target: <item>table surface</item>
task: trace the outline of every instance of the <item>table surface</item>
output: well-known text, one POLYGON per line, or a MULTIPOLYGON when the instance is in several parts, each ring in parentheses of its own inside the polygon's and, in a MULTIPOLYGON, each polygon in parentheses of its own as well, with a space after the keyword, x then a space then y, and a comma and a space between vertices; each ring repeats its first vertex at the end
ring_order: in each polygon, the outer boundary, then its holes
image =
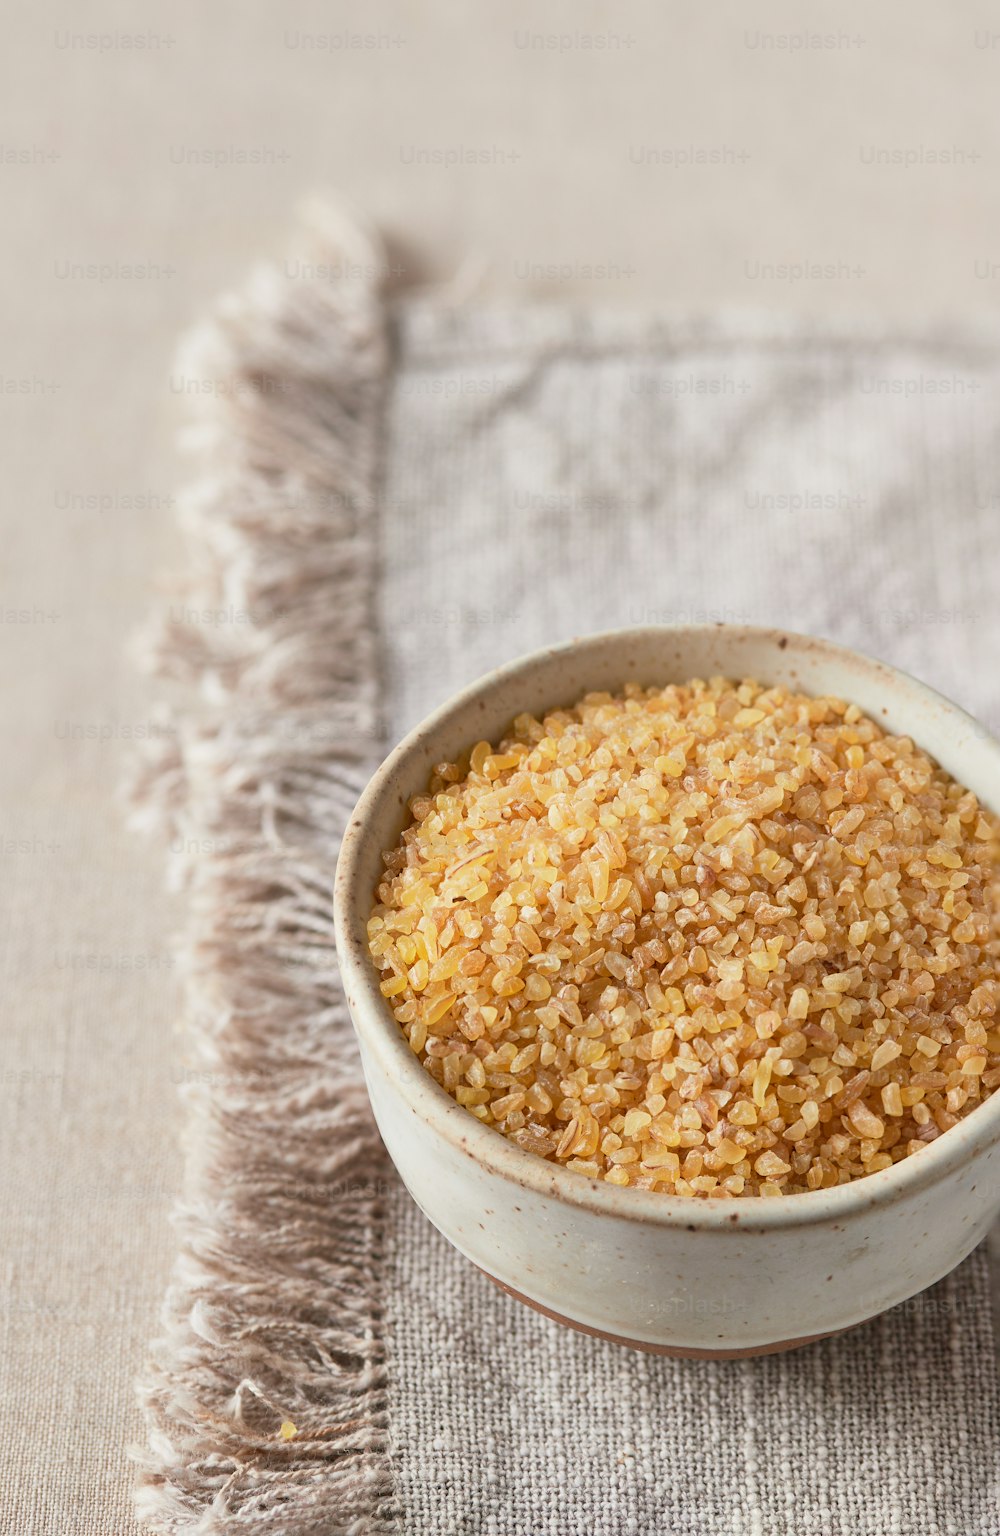
POLYGON ((0 262, 4 347, 0 397, 5 473, 1 667, 9 749, 1 755, 6 1021, 0 1083, 0 1348, 6 1448, 0 1472, 0 1533, 133 1531, 125 1445, 142 1437, 131 1385, 155 1325, 173 1248, 167 1212, 179 1177, 180 1067, 173 1027, 178 1003, 170 940, 180 903, 163 891, 161 852, 126 831, 114 793, 134 738, 150 731, 151 690, 131 665, 126 642, 151 605, 156 571, 177 552, 171 514, 179 470, 172 443, 180 409, 171 355, 176 335, 259 256, 279 247, 295 202, 317 188, 343 191, 389 232, 397 284, 440 283, 481 295, 690 310, 722 307, 965 319, 1000 305, 1000 27, 992 7, 844 3, 832 11, 794 3, 685 5, 679 0, 472 7, 447 0, 401 0, 375 10, 331 0, 154 3, 142 9, 104 0, 87 11, 61 1, 7 16, 0 161, 5 213, 0 262))

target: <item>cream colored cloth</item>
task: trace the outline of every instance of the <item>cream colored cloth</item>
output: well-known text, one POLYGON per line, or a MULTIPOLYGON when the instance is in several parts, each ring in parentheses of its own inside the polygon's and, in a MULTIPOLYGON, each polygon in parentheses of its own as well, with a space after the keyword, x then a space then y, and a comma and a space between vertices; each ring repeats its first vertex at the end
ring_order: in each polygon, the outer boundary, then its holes
MULTIPOLYGON (((1000 352, 986 345, 658 320, 501 311, 450 315, 428 308, 404 314, 389 416, 379 594, 389 718, 394 736, 475 675, 522 651, 590 630, 641 623, 728 621, 778 625, 837 638, 915 672, 997 727, 1000 715, 997 511, 1000 506, 1000 352)), ((781 1357, 719 1364, 655 1359, 567 1333, 500 1294, 436 1235, 402 1193, 391 1205, 388 1279, 389 1417, 404 1530, 458 1536, 773 1536, 986 1536, 1000 1524, 1000 1413, 985 1254, 981 1251, 939 1286, 857 1332, 781 1357)))
MULTIPOLYGON (((779 623, 834 635, 910 667, 997 724, 1000 680, 981 660, 994 647, 992 519, 1000 473, 991 405, 1000 368, 990 345, 537 312, 407 308, 397 317, 391 370, 372 282, 381 254, 349 222, 318 215, 306 246, 325 272, 319 285, 259 279, 195 356, 230 383, 201 414, 202 480, 186 504, 190 566, 186 601, 172 603, 160 656, 180 687, 173 718, 150 711, 155 762, 146 797, 164 810, 185 888, 186 940, 162 952, 192 978, 187 1040, 174 1057, 187 1094, 187 1176, 177 1235, 181 1252, 154 1361, 141 1386, 149 1432, 139 1510, 157 1532, 309 1536, 386 1532, 518 1536, 676 1532, 680 1535, 987 1536, 1000 1511, 993 1450, 1000 1420, 983 1254, 935 1290, 855 1335, 780 1359, 732 1365, 651 1361, 556 1328, 497 1294, 427 1228, 379 1157, 330 953, 329 882, 339 829, 379 750, 461 681, 529 647, 603 625, 710 619, 779 623)), ((69 1249, 52 1274, 54 1307, 89 1299, 73 1348, 65 1314, 50 1335, 75 1380, 93 1379, 94 1484, 109 1475, 108 1426, 95 1407, 127 1368, 112 1347, 118 1318, 131 1339, 150 1294, 108 1302, 115 1263, 83 1276, 69 1249)), ((94 1167, 65 1153, 47 1176, 79 1234, 80 1210, 109 1228, 109 1245, 134 1267, 135 1214, 162 1199, 163 1174, 136 1159, 109 1118, 94 1167)), ((33 1327, 34 1367, 13 1377, 11 1434, 20 1456, 75 1409, 36 1392, 48 1335, 33 1327)), ((11 1145, 25 1179, 35 1176, 32 1085, 18 1087, 11 1145)), ((72 987, 57 1091, 78 1134, 91 1111, 75 1099, 72 987)), ((35 1498, 19 1464, 5 1467, 16 1533, 33 1530, 35 1498)), ((16 1294, 37 1306, 47 1268, 38 1248, 16 1294)), ((17 1195, 14 1254, 29 1246, 32 1205, 17 1195)), ((23 1357, 26 1337, 13 1313, 5 1321, 23 1357)))

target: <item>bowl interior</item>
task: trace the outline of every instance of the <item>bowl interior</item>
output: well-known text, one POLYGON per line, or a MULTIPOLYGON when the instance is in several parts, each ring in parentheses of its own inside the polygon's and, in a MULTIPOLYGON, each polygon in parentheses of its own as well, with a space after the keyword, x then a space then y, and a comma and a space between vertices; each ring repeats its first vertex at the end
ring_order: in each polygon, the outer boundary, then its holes
MULTIPOLYGON (((470 1128, 492 1163, 538 1164, 577 1195, 591 1182, 531 1156, 467 1114, 432 1080, 409 1050, 389 1007, 378 990, 376 973, 367 951, 366 929, 383 865, 382 852, 395 844, 406 821, 408 799, 425 788, 435 763, 459 757, 480 739, 497 740, 521 711, 536 713, 575 703, 585 692, 618 691, 628 682, 659 686, 717 675, 844 697, 892 733, 908 735, 993 811, 1000 812, 1000 747, 972 717, 927 686, 883 663, 823 640, 775 630, 709 626, 626 630, 596 635, 517 660, 479 680, 448 702, 407 736, 385 761, 360 800, 344 840, 336 878, 335 905, 340 959, 357 1028, 375 1048, 378 1058, 443 1126, 470 1128)), ((832 1191, 802 1192, 788 1200, 763 1202, 770 1217, 822 1201, 860 1191, 872 1198, 914 1175, 918 1162, 925 1176, 952 1163, 973 1138, 991 1140, 1000 1135, 1000 1092, 918 1156, 832 1191)), ((695 1219, 704 1219, 713 1205, 727 1205, 601 1185, 599 1195, 659 1207, 681 1207, 695 1219)))

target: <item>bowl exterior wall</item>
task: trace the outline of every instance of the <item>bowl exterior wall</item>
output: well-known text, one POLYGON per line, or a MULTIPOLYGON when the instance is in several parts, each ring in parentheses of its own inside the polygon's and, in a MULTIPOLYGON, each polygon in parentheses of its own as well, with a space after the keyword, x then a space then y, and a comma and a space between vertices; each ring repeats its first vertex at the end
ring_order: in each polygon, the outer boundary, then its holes
POLYGON ((889 1203, 880 1202, 844 1216, 778 1229, 753 1229, 753 1210, 761 1201, 727 1202, 734 1220, 713 1229, 658 1225, 596 1212, 522 1185, 490 1168, 460 1145, 437 1134, 384 1071, 366 1060, 369 1093, 383 1140, 409 1191, 429 1220, 456 1248, 495 1279, 575 1323, 647 1346, 726 1351, 758 1348, 848 1328, 916 1294, 953 1268, 981 1240, 1000 1204, 1000 1148, 992 1148, 933 1185, 889 1203))
POLYGON ((525 658, 458 695, 389 757, 360 801, 342 845, 335 892, 338 948, 376 1119, 393 1160, 421 1209, 454 1245, 496 1279, 571 1321, 640 1343, 695 1349, 748 1349, 847 1328, 917 1293, 953 1268, 983 1235, 1000 1204, 1000 1096, 913 1160, 846 1189, 774 1199, 727 1202, 726 1214, 705 1210, 706 1202, 663 1200, 692 1211, 650 1216, 648 1197, 631 1206, 632 1192, 601 1185, 601 1198, 591 1197, 588 1181, 553 1168, 519 1151, 458 1108, 416 1063, 379 990, 364 935, 383 858, 400 834, 409 798, 424 788, 433 765, 503 733, 516 714, 571 704, 586 691, 616 690, 629 680, 648 685, 721 674, 848 698, 889 731, 908 735, 1000 814, 1000 747, 975 721, 922 684, 872 659, 806 636, 724 627, 619 631, 525 658), (929 1177, 910 1176, 909 1166, 926 1156, 929 1177))

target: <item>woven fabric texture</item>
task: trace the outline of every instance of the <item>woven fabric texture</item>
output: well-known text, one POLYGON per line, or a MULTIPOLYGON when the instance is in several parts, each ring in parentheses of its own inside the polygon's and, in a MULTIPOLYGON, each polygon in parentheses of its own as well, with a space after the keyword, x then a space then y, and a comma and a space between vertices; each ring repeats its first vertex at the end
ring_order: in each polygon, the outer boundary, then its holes
POLYGON ((450 1248, 401 1190, 389 1209, 391 1296, 387 1332, 392 1361, 390 1409, 397 1491, 406 1536, 877 1536, 991 1536, 998 1526, 997 1413, 987 1261, 982 1248, 936 1287, 860 1329, 790 1354, 727 1362, 679 1361, 648 1355, 569 1332, 503 1295, 450 1248))
MULTIPOLYGON (((986 345, 902 338, 521 312, 447 314, 426 307, 404 315, 389 420, 379 596, 389 719, 396 735, 463 683, 509 656, 589 630, 643 623, 727 621, 776 625, 830 636, 912 670, 996 727, 1000 719, 997 511, 1000 506, 999 355, 986 345)), ((996 1444, 1000 1418, 985 1255, 982 1250, 938 1287, 853 1334, 788 1355, 733 1363, 678 1362, 642 1356, 566 1332, 501 1295, 441 1240, 401 1194, 394 1207, 386 1297, 395 1467, 406 1532, 483 1536, 668 1536, 986 1536, 1000 1521, 996 1444)))
MULTIPOLYGON (((200 713, 182 712, 148 790, 201 855, 187 870, 195 1059, 203 1068, 189 1118, 188 1188, 180 1228, 183 1251, 143 1400, 151 1431, 138 1509, 169 1536, 266 1530, 278 1536, 579 1536, 988 1536, 1000 1518, 995 1452, 1000 1420, 986 1256, 981 1251, 932 1291, 854 1334, 783 1357, 731 1364, 656 1360, 579 1336, 514 1305, 443 1244, 385 1168, 364 1102, 332 959, 325 868, 373 754, 398 736, 463 681, 529 648, 607 626, 713 620, 785 625, 835 637, 910 669, 997 726, 1000 715, 993 525, 1000 500, 1000 437, 995 428, 1000 351, 984 343, 519 310, 459 310, 411 303, 398 312, 388 378, 375 297, 367 286, 284 292, 271 277, 223 312, 226 367, 247 383, 238 408, 213 415, 202 444, 204 485, 189 504, 193 594, 240 603, 254 616, 248 637, 198 652, 188 632, 164 635, 161 666, 203 686, 200 713)), ((349 225, 318 220, 318 270, 378 268, 374 246, 357 262, 349 225)))

